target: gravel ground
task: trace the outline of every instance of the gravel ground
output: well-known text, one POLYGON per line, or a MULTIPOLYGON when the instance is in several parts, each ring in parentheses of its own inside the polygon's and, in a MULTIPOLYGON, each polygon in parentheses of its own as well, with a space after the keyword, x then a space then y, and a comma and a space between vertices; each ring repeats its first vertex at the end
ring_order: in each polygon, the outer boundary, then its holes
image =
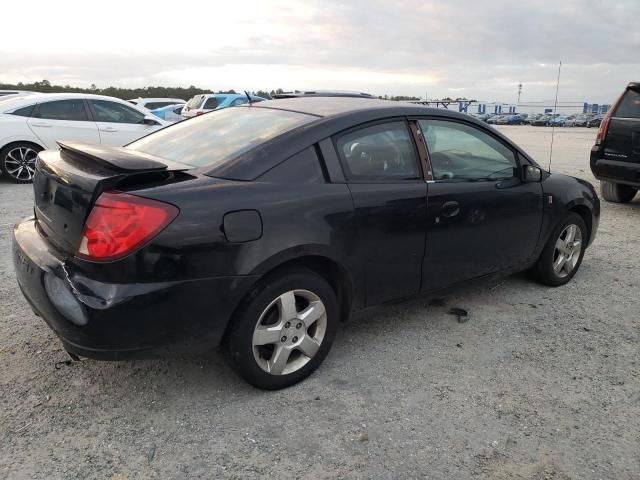
MULTIPOLYGON (((555 289, 539 286, 521 275, 453 291, 439 305, 424 299, 375 309, 343 327, 325 364, 304 383, 284 391, 266 393, 247 386, 225 367, 219 354, 208 357, 108 363, 88 360, 54 368, 67 357, 56 337, 30 310, 16 286, 10 254, 11 223, 32 211, 32 187, 0 182, 0 245, 6 253, 0 261, 0 478, 77 479, 287 478, 620 479, 640 478, 640 380, 639 376, 640 198, 629 205, 604 204, 597 242, 588 250, 580 271, 570 285, 555 289), (452 305, 470 310, 470 320, 462 324, 446 312, 452 305)), ((595 129, 556 129, 553 169, 594 181, 588 166, 588 155, 595 136, 595 129)), ((550 129, 529 127, 503 127, 503 131, 545 165, 548 161, 550 129)))

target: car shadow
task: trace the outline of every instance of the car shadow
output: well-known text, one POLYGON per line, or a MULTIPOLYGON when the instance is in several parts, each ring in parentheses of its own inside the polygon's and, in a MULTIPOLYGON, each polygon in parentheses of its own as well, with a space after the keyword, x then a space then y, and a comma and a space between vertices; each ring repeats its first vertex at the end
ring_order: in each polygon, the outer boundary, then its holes
MULTIPOLYGON (((323 393, 327 384, 333 381, 339 383, 348 376, 346 372, 355 353, 360 356, 383 350, 389 338, 401 338, 408 331, 429 337, 431 333, 456 324, 456 318, 447 313, 450 308, 479 302, 486 303, 488 298, 498 287, 513 290, 525 288, 546 288, 532 283, 523 273, 501 279, 482 281, 448 290, 437 295, 423 296, 367 309, 359 313, 340 328, 329 356, 317 373, 296 386, 286 389, 287 392, 295 391, 303 397, 323 393)), ((169 358, 112 362, 105 362, 88 359, 71 363, 66 367, 82 373, 88 383, 99 386, 101 392, 112 397, 121 397, 121 401, 130 401, 142 390, 159 394, 165 397, 182 396, 197 396, 215 397, 216 403, 234 399, 239 395, 260 396, 266 393, 245 383, 227 364, 221 350, 215 349, 205 355, 174 356, 169 358)))

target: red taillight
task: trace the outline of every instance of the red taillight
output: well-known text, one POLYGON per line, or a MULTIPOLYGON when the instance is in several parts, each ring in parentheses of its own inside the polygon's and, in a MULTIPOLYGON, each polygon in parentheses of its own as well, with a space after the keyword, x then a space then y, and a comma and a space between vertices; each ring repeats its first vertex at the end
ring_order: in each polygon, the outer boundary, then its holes
POLYGON ((610 109, 602 120, 600 125, 598 131, 596 139, 596 145, 600 145, 604 140, 606 136, 608 127, 610 121, 611 115, 611 111, 610 109))
POLYGON ((197 113, 196 111, 196 116, 198 116, 203 114, 206 113, 202 111, 198 111, 197 113))
POLYGON ((610 120, 618 105, 622 100, 626 92, 626 89, 617 99, 611 107, 603 118, 600 124, 597 135, 596 140, 596 145, 600 145, 604 140, 606 136, 610 120))
POLYGON ((159 201, 118 192, 101 193, 85 223, 79 248, 77 253, 79 257, 95 261, 108 261, 123 257, 152 238, 168 225, 179 213, 178 207, 159 201))

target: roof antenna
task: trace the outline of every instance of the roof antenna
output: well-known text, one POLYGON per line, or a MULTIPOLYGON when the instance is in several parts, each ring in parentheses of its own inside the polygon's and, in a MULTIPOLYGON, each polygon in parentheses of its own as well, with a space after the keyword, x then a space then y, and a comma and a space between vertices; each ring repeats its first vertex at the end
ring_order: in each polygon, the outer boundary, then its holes
POLYGON ((251 106, 252 103, 252 100, 250 94, 245 90, 244 92, 247 98, 248 102, 251 106))
MULTIPOLYGON (((557 81, 555 97, 554 108, 553 114, 557 114, 557 109, 558 95, 560 79, 561 70, 562 62, 560 61, 559 63, 557 81)), ((552 125, 551 146, 550 147, 549 163, 548 170, 551 174, 551 165, 553 149, 554 140, 555 122, 553 122, 552 125)))

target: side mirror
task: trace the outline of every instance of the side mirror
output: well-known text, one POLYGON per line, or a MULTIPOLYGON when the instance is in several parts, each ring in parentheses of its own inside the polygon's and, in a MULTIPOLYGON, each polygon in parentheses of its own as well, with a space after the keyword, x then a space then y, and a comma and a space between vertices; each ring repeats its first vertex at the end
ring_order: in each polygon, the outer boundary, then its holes
POLYGON ((144 117, 143 124, 148 125, 160 125, 160 123, 156 121, 156 119, 152 116, 148 115, 144 117))
POLYGON ((523 175, 524 181, 529 183, 540 182, 542 178, 542 171, 539 167, 531 165, 523 165, 523 175))

